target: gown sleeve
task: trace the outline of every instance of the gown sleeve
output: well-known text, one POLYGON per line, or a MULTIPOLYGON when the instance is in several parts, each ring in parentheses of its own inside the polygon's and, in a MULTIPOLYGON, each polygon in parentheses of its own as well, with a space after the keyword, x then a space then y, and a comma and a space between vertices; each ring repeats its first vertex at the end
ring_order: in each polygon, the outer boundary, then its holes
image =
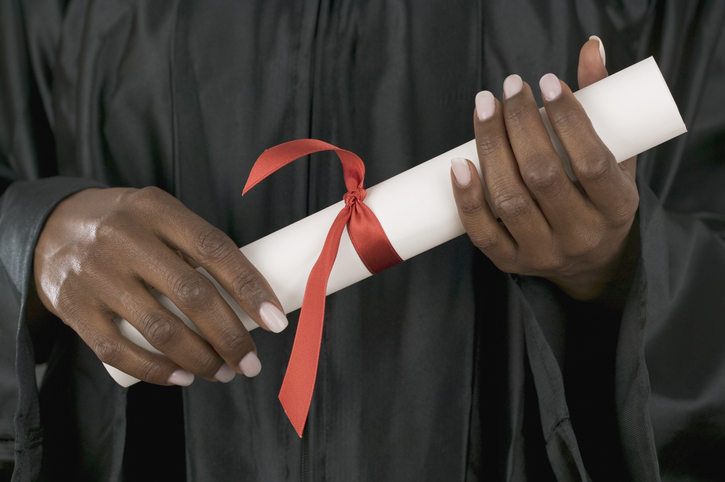
POLYGON ((702 4, 697 9, 665 2, 659 5, 667 28, 660 26, 663 38, 653 37, 643 43, 641 54, 655 54, 690 132, 638 157, 638 182, 640 197, 638 216, 639 259, 624 310, 607 313, 599 308, 584 308, 551 293, 556 291, 543 280, 513 277, 509 294, 521 308, 508 314, 518 317, 525 333, 526 354, 535 386, 548 459, 558 477, 595 480, 620 462, 620 474, 633 480, 723 480, 725 473, 720 454, 725 453, 725 207, 725 153, 725 93, 725 35, 721 34, 725 11, 722 4, 702 4), (583 387, 599 395, 586 397, 583 387))
POLYGON ((651 43, 688 128, 688 133, 642 156, 638 170, 640 201, 641 277, 631 294, 630 309, 623 318, 617 351, 615 388, 618 419, 630 471, 637 476, 636 469, 658 470, 661 480, 723 480, 725 473, 720 454, 725 452, 725 264, 725 198, 722 193, 725 185, 725 93, 725 38, 722 28, 725 17, 725 4, 703 3, 696 8, 668 5, 669 21, 676 26, 669 33, 678 41, 651 43))
POLYGON ((29 289, 32 283, 32 262, 35 243, 45 220, 56 204, 70 194, 86 188, 101 186, 97 182, 87 179, 58 177, 56 162, 52 120, 52 78, 53 60, 65 1, 14 1, 0 2, 0 474, 4 477, 14 471, 14 480, 35 480, 40 464, 42 433, 40 427, 34 351, 26 321, 26 309, 29 289))

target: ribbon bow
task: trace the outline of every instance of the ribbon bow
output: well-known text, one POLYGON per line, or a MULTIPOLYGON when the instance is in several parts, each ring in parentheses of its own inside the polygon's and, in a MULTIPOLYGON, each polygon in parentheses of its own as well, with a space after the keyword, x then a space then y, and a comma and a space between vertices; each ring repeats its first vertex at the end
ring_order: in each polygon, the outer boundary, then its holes
POLYGON ((336 258, 343 229, 347 225, 349 235, 355 249, 366 268, 373 274, 380 272, 402 261, 387 237, 378 219, 364 202, 366 191, 363 187, 365 169, 362 160, 354 153, 315 139, 303 139, 287 142, 266 150, 255 163, 245 186, 243 194, 274 172, 297 159, 317 152, 334 150, 342 162, 345 184, 348 191, 343 197, 345 205, 335 219, 326 238, 322 251, 311 271, 306 286, 296 335, 289 363, 279 395, 279 399, 298 435, 302 436, 310 406, 316 378, 324 319, 326 291, 329 277, 336 258))

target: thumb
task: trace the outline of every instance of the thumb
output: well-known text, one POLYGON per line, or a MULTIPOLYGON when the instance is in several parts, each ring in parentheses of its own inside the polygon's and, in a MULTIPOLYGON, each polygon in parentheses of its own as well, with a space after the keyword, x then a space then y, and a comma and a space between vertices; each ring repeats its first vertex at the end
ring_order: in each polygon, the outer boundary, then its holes
POLYGON ((578 79, 579 89, 583 88, 604 78, 608 75, 605 67, 606 57, 602 41, 596 36, 592 36, 583 46, 580 52, 578 68, 578 79))
MULTIPOLYGON (((592 84, 608 76, 605 65, 606 61, 606 56, 602 41, 596 36, 592 36, 583 46, 580 52, 578 68, 578 83, 580 89, 592 84)), ((619 165, 633 181, 636 176, 636 164, 637 158, 636 156, 620 163, 619 165)))

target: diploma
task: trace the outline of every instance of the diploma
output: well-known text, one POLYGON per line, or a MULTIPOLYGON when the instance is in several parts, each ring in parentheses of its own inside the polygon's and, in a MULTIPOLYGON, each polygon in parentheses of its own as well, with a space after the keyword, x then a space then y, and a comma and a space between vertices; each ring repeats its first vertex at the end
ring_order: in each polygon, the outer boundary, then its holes
MULTIPOLYGON (((374 212, 398 255, 405 261, 465 233, 459 218, 450 183, 450 159, 457 157, 477 161, 476 141, 470 141, 368 189, 365 203, 374 212)), ((651 57, 575 93, 590 119, 596 131, 619 163, 687 131, 681 116, 654 59, 651 57)), ((265 277, 287 313, 301 308, 307 278, 320 253, 331 224, 344 205, 341 201, 333 205, 241 248, 242 252, 265 277)), ((371 275, 356 252, 345 229, 327 287, 328 296, 371 275)), ((210 279, 248 330, 258 328, 254 322, 203 268, 198 270, 210 279)), ((125 320, 115 319, 122 334, 143 348, 159 354, 138 331, 125 320)), ((152 290, 155 297, 168 309, 198 333, 194 324, 165 296, 152 290)), ((106 364, 110 375, 122 386, 129 386, 138 380, 106 364)), ((554 133, 542 107, 542 116, 556 148, 571 175, 566 154, 554 133)))

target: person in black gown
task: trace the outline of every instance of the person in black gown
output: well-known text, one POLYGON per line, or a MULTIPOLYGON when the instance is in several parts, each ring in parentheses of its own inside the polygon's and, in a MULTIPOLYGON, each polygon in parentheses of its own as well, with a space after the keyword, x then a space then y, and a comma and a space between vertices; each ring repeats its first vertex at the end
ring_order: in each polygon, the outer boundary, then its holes
POLYGON ((483 1, 304 0, 149 2, 121 0, 8 0, 0 5, 0 472, 13 480, 280 480, 721 480, 725 474, 719 455, 725 450, 725 297, 725 198, 719 193, 725 179, 724 6, 721 2, 483 1), (235 249, 338 201, 344 192, 339 162, 323 153, 295 162, 240 199, 251 165, 263 150, 290 139, 318 138, 357 153, 366 162, 368 187, 475 137, 479 140, 488 186, 504 186, 495 201, 502 225, 486 211, 468 163, 455 161, 451 176, 469 234, 328 297, 318 378, 303 438, 295 433, 276 399, 294 339, 298 313, 283 317, 273 292, 235 249), (569 92, 654 54, 690 132, 637 157, 620 167, 613 164, 577 111, 569 92), (577 151, 583 191, 563 181, 532 114, 536 100, 570 115, 569 147, 577 151), (197 263, 209 269, 262 327, 249 336, 205 283, 192 272, 197 263), (120 340, 111 321, 118 314, 137 324, 169 358, 153 357, 120 340), (164 291, 195 320, 209 342, 191 335, 149 299, 149 285, 164 291), (150 382, 123 389, 110 378, 101 360, 150 382), (48 366, 42 379, 36 379, 36 364, 48 366), (605 62, 593 33, 606 44, 605 62))

